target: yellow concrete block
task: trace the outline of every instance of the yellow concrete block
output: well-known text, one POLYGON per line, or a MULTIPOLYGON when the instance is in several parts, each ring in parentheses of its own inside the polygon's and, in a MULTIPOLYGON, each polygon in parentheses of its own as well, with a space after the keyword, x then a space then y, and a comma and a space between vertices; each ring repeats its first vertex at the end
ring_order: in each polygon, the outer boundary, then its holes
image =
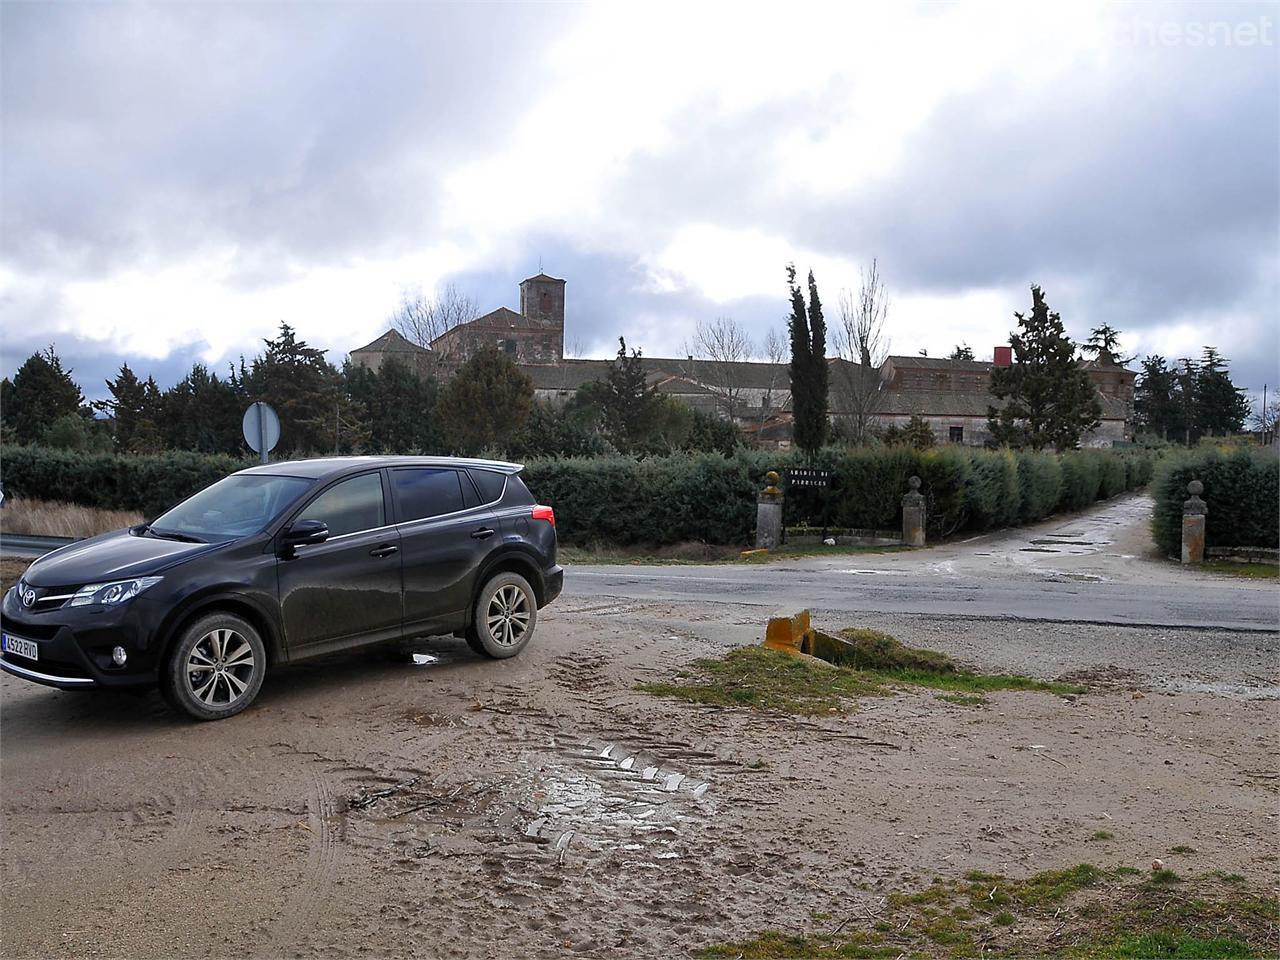
POLYGON ((812 630, 809 609, 780 610, 771 617, 767 625, 764 646, 768 648, 791 653, 808 653, 812 643, 812 630))
POLYGON ((759 548, 757 549, 749 549, 740 552, 740 558, 747 558, 759 555, 767 555, 770 551, 766 548, 759 548))

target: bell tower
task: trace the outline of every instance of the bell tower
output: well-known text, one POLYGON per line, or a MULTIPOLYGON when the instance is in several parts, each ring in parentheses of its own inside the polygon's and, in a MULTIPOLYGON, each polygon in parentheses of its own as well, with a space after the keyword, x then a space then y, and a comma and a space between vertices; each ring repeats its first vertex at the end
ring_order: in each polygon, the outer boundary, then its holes
POLYGON ((540 273, 521 282, 520 287, 520 312, 530 326, 545 329, 547 335, 538 339, 546 341, 539 353, 552 362, 563 360, 564 329, 565 281, 540 273))

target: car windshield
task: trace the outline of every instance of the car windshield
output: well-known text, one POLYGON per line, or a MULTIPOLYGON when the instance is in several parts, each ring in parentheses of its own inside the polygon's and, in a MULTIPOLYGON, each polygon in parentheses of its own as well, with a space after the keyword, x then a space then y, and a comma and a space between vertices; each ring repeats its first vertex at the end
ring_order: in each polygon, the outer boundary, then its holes
POLYGON ((184 501, 154 520, 148 529, 153 536, 209 542, 221 542, 260 532, 277 516, 311 487, 312 481, 295 477, 263 475, 233 475, 217 482, 184 501))

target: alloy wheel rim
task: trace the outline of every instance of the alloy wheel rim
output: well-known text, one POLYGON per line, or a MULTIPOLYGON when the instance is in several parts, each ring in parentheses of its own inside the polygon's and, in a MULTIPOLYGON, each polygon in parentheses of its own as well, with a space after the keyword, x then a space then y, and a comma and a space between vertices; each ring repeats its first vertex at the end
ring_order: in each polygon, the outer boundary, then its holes
POLYGON ((504 585, 495 592, 488 605, 486 615, 486 624, 489 634, 495 642, 503 646, 512 646, 521 642, 527 634, 531 618, 530 604, 524 591, 513 585, 504 585))
POLYGON ((256 665, 256 660, 252 647, 243 635, 232 629, 216 629, 206 634, 194 644, 188 656, 185 672, 189 690, 196 699, 207 707, 220 708, 234 703, 247 693, 256 665))

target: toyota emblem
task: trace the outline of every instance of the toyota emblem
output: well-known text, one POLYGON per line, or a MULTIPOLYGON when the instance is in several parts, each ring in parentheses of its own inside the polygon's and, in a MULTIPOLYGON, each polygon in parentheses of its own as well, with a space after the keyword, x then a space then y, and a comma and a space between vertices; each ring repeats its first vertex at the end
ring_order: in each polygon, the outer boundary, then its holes
POLYGON ((27 588, 22 595, 22 601, 25 607, 29 607, 33 606, 38 598, 35 590, 31 588, 27 588))

